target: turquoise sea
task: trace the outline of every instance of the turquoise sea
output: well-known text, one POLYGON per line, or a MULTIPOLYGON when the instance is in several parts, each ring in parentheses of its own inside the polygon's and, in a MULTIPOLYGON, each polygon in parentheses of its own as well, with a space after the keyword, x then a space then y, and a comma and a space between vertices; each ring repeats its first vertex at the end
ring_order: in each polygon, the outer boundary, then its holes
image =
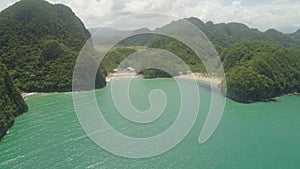
MULTIPOLYGON (((279 97, 276 102, 261 102, 250 104, 241 104, 227 99, 224 113, 221 123, 211 138, 205 144, 199 144, 198 140, 210 101, 210 91, 204 87, 200 87, 201 99, 201 109, 196 122, 191 131, 183 141, 171 150, 161 155, 152 158, 136 159, 125 158, 111 154, 94 143, 86 134, 81 127, 75 112, 71 93, 60 93, 38 94, 30 97, 26 100, 30 111, 18 117, 14 125, 6 136, 0 143, 0 168, 26 168, 30 169, 39 168, 126 168, 188 168, 211 169, 296 169, 300 167, 300 96, 287 96, 279 97)), ((149 80, 137 79, 130 86, 131 100, 137 109, 145 110, 149 107, 148 96, 153 89, 160 89, 164 91, 168 99, 165 113, 157 120, 149 124, 133 124, 123 118, 117 111, 110 96, 110 84, 106 87, 96 91, 99 106, 108 122, 117 130, 126 135, 136 137, 147 137, 155 135, 167 129, 177 117, 180 100, 180 94, 174 79, 159 79, 149 80)))

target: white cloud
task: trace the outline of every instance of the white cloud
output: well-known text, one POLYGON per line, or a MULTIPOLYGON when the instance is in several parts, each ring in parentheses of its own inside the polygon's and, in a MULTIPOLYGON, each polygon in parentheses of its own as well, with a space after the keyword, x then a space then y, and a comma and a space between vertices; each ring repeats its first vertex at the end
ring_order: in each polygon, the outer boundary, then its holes
MULTIPOLYGON (((67 5, 72 8, 75 13, 83 20, 87 27, 96 27, 103 26, 113 20, 125 15, 134 13, 145 12, 159 12, 168 13, 180 17, 186 17, 195 16, 205 21, 211 20, 216 23, 223 22, 241 22, 247 24, 248 26, 258 28, 263 31, 269 28, 275 28, 281 31, 288 32, 295 31, 300 28, 300 24, 299 20, 300 16, 300 2, 289 0, 272 0, 262 3, 256 1, 252 1, 252 5, 247 6, 243 5, 243 0, 233 0, 231 4, 224 5, 223 0, 142 0, 47 0, 50 2, 55 3, 62 3, 67 5)), ((4 9, 18 0, 1 0, 0 9, 4 9)))
POLYGON ((241 0, 233 0, 232 3, 233 6, 239 6, 241 4, 241 0))

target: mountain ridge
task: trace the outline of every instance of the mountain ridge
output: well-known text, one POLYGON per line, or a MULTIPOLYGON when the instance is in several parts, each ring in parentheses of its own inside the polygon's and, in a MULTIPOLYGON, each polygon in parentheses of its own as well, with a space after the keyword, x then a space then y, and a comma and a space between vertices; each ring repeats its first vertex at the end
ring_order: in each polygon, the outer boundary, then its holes
MULTIPOLYGON (((265 31, 261 31, 256 28, 252 28, 247 25, 243 23, 234 22, 224 23, 215 23, 211 21, 204 22, 200 19, 196 17, 190 17, 188 18, 183 18, 190 22, 200 29, 212 42, 213 44, 227 47, 244 39, 249 39, 265 41, 274 43, 284 47, 294 47, 300 49, 300 44, 299 46, 298 40, 300 40, 300 29, 293 33, 284 33, 272 28, 265 31), (216 36, 226 36, 224 42, 220 42, 216 40, 216 36), (284 42, 276 42, 282 38, 284 42), (274 38, 272 36, 272 34, 278 37, 274 38), (236 39, 235 41, 232 39, 236 39)), ((113 28, 90 28, 89 30, 91 33, 98 29, 113 29, 115 32, 109 32, 105 34, 105 38, 109 38, 111 34, 111 36, 116 36, 123 37, 121 32, 126 32, 126 36, 127 36, 140 29, 134 30, 120 30, 113 28)), ((178 20, 170 23, 160 28, 155 29, 162 29, 165 27, 176 23, 178 20)), ((129 45, 134 45, 138 46, 141 44, 133 44, 128 41, 129 45)), ((126 45, 123 41, 122 45, 126 45)))

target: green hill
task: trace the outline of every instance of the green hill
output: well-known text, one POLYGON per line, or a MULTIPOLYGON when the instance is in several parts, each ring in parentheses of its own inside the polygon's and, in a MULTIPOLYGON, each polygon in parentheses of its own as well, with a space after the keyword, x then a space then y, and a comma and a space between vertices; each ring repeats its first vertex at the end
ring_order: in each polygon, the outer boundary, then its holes
MULTIPOLYGON (((300 49, 300 45, 297 39, 299 33, 296 32, 292 34, 285 34, 278 31, 274 29, 271 29, 265 32, 262 32, 254 28, 250 28, 246 25, 241 23, 220 23, 216 24, 210 21, 206 23, 203 22, 199 19, 194 17, 186 18, 186 19, 197 27, 206 34, 206 35, 210 40, 216 47, 227 48, 233 45, 233 44, 241 42, 245 40, 256 40, 268 42, 276 44, 282 47, 296 48, 300 49)), ((176 22, 173 22, 166 26, 176 25, 176 22)))
MULTIPOLYGON (((221 57, 226 75, 227 87, 227 96, 232 99, 241 102, 251 102, 255 101, 268 100, 274 97, 289 93, 300 92, 300 86, 300 31, 290 34, 285 34, 273 29, 263 32, 240 23, 226 23, 215 24, 212 22, 203 23, 199 18, 192 17, 186 19, 190 22, 204 32, 215 47, 221 57)), ((193 72, 197 72, 206 73, 204 66, 192 50, 184 44, 175 39, 161 35, 149 34, 145 34, 143 39, 140 34, 140 44, 146 44, 150 48, 160 48, 171 52, 177 55, 187 63, 193 72), (148 39, 147 43, 144 40, 148 39)), ((113 57, 109 57, 112 53, 106 59, 112 61, 107 63, 112 66, 109 70, 119 64, 128 54, 125 49, 117 49, 113 57), (111 64, 115 61, 118 61, 114 64, 111 64)), ((181 20, 170 23, 156 30, 178 33, 175 31, 184 32, 185 27, 181 24, 181 20)), ((156 70, 143 71, 149 77, 168 77, 168 75, 162 71, 156 70)), ((129 45, 133 42, 139 45, 138 38, 133 37, 125 40, 129 45)))
MULTIPOLYGON (((189 21, 204 32, 218 51, 222 61, 226 75, 227 89, 227 96, 232 99, 241 102, 251 102, 265 100, 269 100, 274 97, 289 93, 300 92, 300 56, 299 31, 292 34, 284 34, 272 28, 264 33, 240 23, 216 24, 212 22, 203 23, 199 18, 192 17, 187 19, 189 21)), ((195 54, 174 40, 172 40, 159 36, 149 42, 148 47, 165 49, 178 55, 191 67, 194 72, 205 72, 199 61, 195 62, 195 54)), ((159 29, 172 30, 179 26, 180 21, 175 21, 159 29)))
MULTIPOLYGON (((90 36, 90 34, 78 17, 77 18, 70 8, 59 4, 53 5, 43 0, 22 0, 4 10, 0 14, 0 60, 8 69, 16 85, 20 90, 28 92, 35 91, 41 92, 64 91, 71 91, 72 87, 72 77, 76 59, 82 47, 90 36)), ((106 84, 102 74, 99 74, 96 84, 98 89, 106 84)))
POLYGON ((8 73, 8 71, 4 65, 0 64, 0 139, 4 136, 7 131, 12 125, 13 124, 16 117, 21 114, 27 111, 27 107, 22 97, 17 89, 14 85, 13 82, 8 73))
MULTIPOLYGON (((210 21, 205 23, 198 18, 195 17, 185 18, 185 19, 200 29, 210 40, 218 49, 228 48, 234 44, 246 40, 256 40, 268 42, 276 44, 283 47, 296 48, 300 49, 300 30, 294 33, 290 34, 285 34, 278 31, 274 29, 271 29, 265 32, 262 32, 255 28, 250 28, 246 25, 241 23, 220 23, 216 24, 210 21)), ((154 37, 159 38, 159 36, 152 35, 152 38, 148 34, 143 36, 139 35, 139 39, 135 37, 130 38, 124 41, 120 43, 124 45, 138 44, 149 45, 153 40, 157 41, 154 37), (143 40, 138 41, 142 38, 143 40)), ((179 21, 174 21, 166 25, 161 28, 157 28, 160 30, 169 30, 179 28, 181 24, 180 25, 181 20, 177 20, 179 21)))
POLYGON ((244 102, 251 102, 255 101, 268 100, 274 97, 289 93, 300 92, 300 50, 284 48, 279 46, 264 42, 254 41, 246 41, 235 45, 225 50, 221 55, 226 73, 227 91, 228 97, 234 100, 244 102))

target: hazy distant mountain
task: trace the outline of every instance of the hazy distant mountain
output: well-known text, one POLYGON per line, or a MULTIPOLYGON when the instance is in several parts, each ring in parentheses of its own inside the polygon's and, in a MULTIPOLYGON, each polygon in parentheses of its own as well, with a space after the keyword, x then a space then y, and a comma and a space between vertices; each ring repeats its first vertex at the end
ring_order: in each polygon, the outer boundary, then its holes
POLYGON ((136 36, 132 37, 131 36, 135 34, 138 34, 144 32, 150 32, 150 30, 146 28, 143 28, 135 30, 120 30, 112 28, 103 28, 99 27, 101 28, 93 28, 89 29, 89 30, 92 35, 93 42, 95 46, 104 45, 109 45, 113 44, 121 39, 125 39, 124 40, 124 41, 118 43, 119 45, 132 46, 142 46, 147 45, 144 43, 148 43, 149 40, 145 40, 145 35, 140 36, 136 36), (125 38, 127 37, 131 37, 132 38, 128 38, 126 41, 125 38), (128 39, 132 39, 130 40, 128 42, 128 39))
POLYGON ((114 36, 122 37, 132 34, 133 31, 131 30, 118 30, 113 28, 109 28, 103 27, 105 28, 98 27, 100 28, 93 28, 89 29, 89 31, 92 35, 104 37, 116 37, 114 36), (96 33, 97 31, 101 31, 101 35, 96 33))
MULTIPOLYGON (((216 24, 210 21, 205 23, 198 18, 194 17, 186 18, 186 19, 200 29, 211 41, 216 47, 226 48, 234 44, 244 40, 259 40, 273 43, 285 47, 291 47, 300 48, 300 43, 297 42, 300 41, 300 30, 292 34, 285 34, 278 31, 274 29, 271 29, 265 32, 262 32, 255 28, 250 28, 246 25, 241 23, 227 23, 229 24, 222 23, 216 24)), ((131 30, 123 31, 115 29, 109 28, 104 28, 103 32, 104 32, 101 36, 102 40, 101 41, 105 43, 109 43, 113 42, 121 37, 125 37, 139 30, 131 30)), ((147 35, 145 36, 136 36, 133 38, 129 38, 125 41, 118 43, 127 46, 140 46, 142 45, 147 46, 151 40, 153 40, 154 36, 147 35)), ((156 30, 164 30, 164 29, 169 31, 174 28, 179 29, 181 24, 180 25, 180 21, 174 21, 156 30)), ((90 32, 93 34, 97 29, 90 29, 90 32)), ((147 28, 144 28, 139 31, 145 29, 150 32, 147 28)), ((102 43, 98 45, 103 45, 102 43)))
POLYGON ((288 35, 295 40, 300 41, 300 29, 299 29, 294 33, 288 35))

